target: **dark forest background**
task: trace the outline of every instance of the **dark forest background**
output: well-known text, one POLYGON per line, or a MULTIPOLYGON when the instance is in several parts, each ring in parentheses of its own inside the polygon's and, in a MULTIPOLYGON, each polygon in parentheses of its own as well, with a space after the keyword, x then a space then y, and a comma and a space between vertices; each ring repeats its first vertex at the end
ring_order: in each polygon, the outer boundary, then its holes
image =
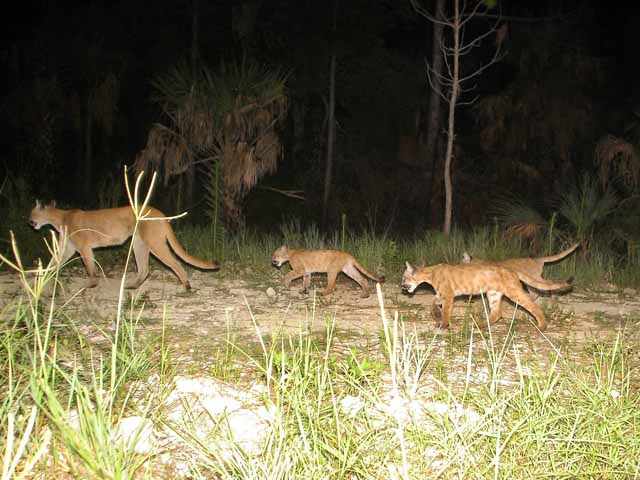
MULTIPOLYGON (((211 222, 213 208, 238 208, 229 229, 242 225, 265 230, 295 218, 306 224, 321 222, 326 160, 331 55, 335 54, 335 127, 334 166, 326 227, 336 226, 346 214, 351 225, 404 232, 441 227, 443 214, 442 162, 446 123, 446 102, 439 107, 436 154, 425 153, 430 92, 425 66, 432 54, 432 22, 417 13, 409 1, 377 0, 288 1, 284 0, 222 1, 191 0, 153 3, 132 0, 124 2, 25 2, 4 19, 4 40, 0 52, 3 75, 0 105, 2 202, 28 209, 35 197, 82 209, 124 205, 123 166, 158 168, 160 177, 152 202, 169 214, 189 209, 191 222, 211 222), (236 183, 231 197, 211 191, 236 183)), ((464 93, 458 108, 453 169, 455 226, 466 227, 516 215, 511 207, 520 206, 521 223, 538 211, 543 218, 554 208, 553 200, 570 191, 615 195, 628 216, 626 232, 634 232, 638 209, 634 206, 639 184, 640 104, 637 57, 638 9, 596 3, 502 2, 469 24, 468 36, 487 30, 502 15, 501 59, 477 77, 472 91, 464 93)), ((493 55, 498 38, 491 34, 461 61, 463 71, 476 68, 493 55)))

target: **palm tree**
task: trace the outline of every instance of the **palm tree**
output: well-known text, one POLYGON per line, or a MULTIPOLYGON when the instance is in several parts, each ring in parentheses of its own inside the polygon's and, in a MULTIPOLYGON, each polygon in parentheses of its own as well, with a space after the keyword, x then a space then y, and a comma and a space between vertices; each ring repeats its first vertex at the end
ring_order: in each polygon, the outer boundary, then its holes
POLYGON ((540 247, 544 236, 550 227, 550 221, 542 214, 536 206, 531 205, 522 199, 508 195, 497 198, 493 207, 496 220, 503 226, 506 238, 517 238, 530 244, 533 250, 537 251, 540 247))
POLYGON ((597 236, 606 235, 610 243, 614 237, 620 236, 620 218, 617 214, 621 203, 617 195, 609 188, 601 188, 597 178, 586 173, 574 182, 565 186, 554 198, 539 206, 547 213, 552 213, 548 219, 537 208, 518 198, 508 197, 499 199, 495 206, 496 218, 505 228, 507 236, 520 238, 529 242, 534 248, 540 246, 545 235, 550 237, 554 228, 556 234, 562 232, 574 241, 579 241, 584 252, 589 251, 589 246, 597 236), (557 215, 558 228, 555 227, 557 215))
POLYGON ((601 189, 596 179, 585 173, 579 180, 561 193, 557 205, 558 213, 568 224, 576 239, 586 245, 593 239, 597 229, 610 224, 619 205, 619 199, 609 188, 601 189))
POLYGON ((281 141, 277 130, 287 114, 288 100, 285 83, 286 75, 248 60, 223 64, 216 73, 205 66, 195 72, 186 64, 182 64, 153 80, 154 95, 153 100, 162 108, 166 121, 153 126, 148 135, 147 145, 138 155, 135 168, 139 171, 151 166, 160 172, 166 183, 172 176, 181 174, 196 163, 206 163, 208 176, 207 199, 210 216, 216 221, 220 198, 222 205, 222 213, 227 227, 236 228, 243 224, 241 201, 262 176, 275 170, 282 153, 281 141))
POLYGON ((606 135, 597 142, 594 158, 598 169, 598 174, 601 185, 605 188, 616 179, 620 180, 623 187, 630 191, 637 191, 640 187, 640 155, 638 152, 639 138, 634 138, 635 142, 631 142, 623 138, 612 135, 606 135))

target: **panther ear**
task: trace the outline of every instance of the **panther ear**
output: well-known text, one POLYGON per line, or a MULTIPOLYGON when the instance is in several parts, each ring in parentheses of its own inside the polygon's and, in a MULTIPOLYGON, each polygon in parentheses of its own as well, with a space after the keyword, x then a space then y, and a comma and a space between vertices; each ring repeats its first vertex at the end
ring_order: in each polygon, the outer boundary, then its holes
POLYGON ((412 272, 414 271, 414 267, 407 261, 405 263, 407 271, 412 272))
POLYGON ((39 208, 38 209, 42 208, 42 205, 41 205, 39 200, 37 198, 35 201, 35 208, 39 208))

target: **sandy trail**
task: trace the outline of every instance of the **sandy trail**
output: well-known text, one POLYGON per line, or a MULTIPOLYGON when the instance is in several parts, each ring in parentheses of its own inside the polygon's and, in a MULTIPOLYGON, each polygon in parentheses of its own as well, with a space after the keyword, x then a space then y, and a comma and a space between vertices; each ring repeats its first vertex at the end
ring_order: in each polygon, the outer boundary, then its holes
MULTIPOLYGON (((125 307, 130 317, 140 316, 144 333, 161 332, 163 314, 168 335, 176 357, 197 367, 205 367, 213 361, 211 352, 230 338, 239 343, 257 343, 256 325, 264 336, 285 332, 323 334, 327 320, 335 320, 337 349, 355 348, 367 350, 378 346, 383 336, 381 315, 374 287, 369 298, 362 299, 357 285, 344 276, 339 277, 336 290, 328 297, 318 295, 326 282, 322 275, 314 276, 310 295, 299 294, 300 280, 287 289, 280 283, 284 273, 276 270, 266 275, 234 279, 219 273, 191 271, 192 292, 185 293, 171 272, 156 268, 138 291, 127 291, 125 307)), ((548 329, 543 335, 538 332, 530 316, 520 310, 516 316, 512 348, 533 364, 544 365, 556 350, 568 361, 577 361, 580 356, 575 353, 586 349, 575 347, 601 342, 612 342, 621 331, 626 345, 637 346, 639 341, 640 301, 636 291, 631 289, 603 292, 576 289, 569 294, 538 299, 547 317, 548 329)), ((390 319, 397 310, 408 330, 415 331, 442 350, 433 354, 450 364, 464 363, 470 338, 470 314, 478 319, 484 318, 482 302, 478 299, 470 303, 462 297, 456 301, 450 330, 436 330, 430 312, 432 293, 427 287, 410 296, 402 293, 396 282, 383 285, 385 307, 390 319)), ((114 268, 94 289, 83 290, 65 306, 66 314, 88 338, 100 338, 97 328, 109 329, 116 315, 119 286, 118 269, 114 268)), ((84 271, 73 267, 63 274, 61 295, 58 304, 79 290, 85 280, 84 271)), ((0 307, 9 304, 19 292, 16 275, 4 271, 0 276, 0 307)), ((509 326, 514 310, 511 304, 504 302, 504 318, 492 328, 493 343, 500 346, 508 337, 509 326)), ((484 355, 489 349, 477 329, 474 336, 474 351, 484 355)))

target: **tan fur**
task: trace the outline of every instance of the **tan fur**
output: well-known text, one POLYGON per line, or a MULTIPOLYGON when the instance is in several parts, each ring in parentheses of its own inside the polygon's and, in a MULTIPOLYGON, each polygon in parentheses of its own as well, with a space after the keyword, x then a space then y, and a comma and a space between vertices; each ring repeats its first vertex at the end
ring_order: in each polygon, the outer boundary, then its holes
POLYGON ((303 277, 303 287, 300 293, 306 293, 309 286, 312 273, 328 273, 327 286, 323 293, 325 296, 334 290, 337 275, 342 272, 357 282, 363 290, 362 298, 368 297, 368 283, 365 276, 377 282, 383 282, 385 278, 377 277, 368 271, 350 254, 341 250, 321 249, 290 249, 285 244, 272 253, 272 265, 279 268, 288 261, 293 271, 288 272, 284 279, 285 285, 289 286, 292 280, 303 277))
MULTIPOLYGON (((463 255, 462 263, 491 264, 501 266, 526 274, 533 278, 542 281, 546 280, 542 277, 544 264, 558 261, 566 257, 578 248, 580 244, 576 243, 567 249, 557 254, 543 257, 531 257, 517 258, 498 260, 488 260, 472 257, 465 251, 463 255)), ((536 293, 530 290, 531 297, 535 300, 538 296, 536 293)))
MULTIPOLYGON (((97 285, 93 248, 120 245, 134 234, 135 217, 131 206, 124 207, 85 211, 81 210, 64 210, 55 208, 55 204, 44 206, 37 202, 30 215, 30 224, 37 230, 46 225, 50 225, 59 233, 61 242, 65 231, 67 233, 66 248, 62 255, 62 264, 70 259, 76 251, 80 254, 89 277, 87 287, 93 287, 97 285)), ((138 288, 149 274, 149 252, 172 270, 178 277, 185 288, 189 291, 190 285, 185 270, 167 246, 167 242, 178 256, 187 263, 202 269, 219 269, 218 263, 198 259, 189 255, 178 241, 168 220, 149 220, 139 222, 136 234, 132 241, 134 254, 138 272, 135 279, 127 283, 126 288, 138 288)), ((148 218, 165 217, 162 212, 152 207, 148 207, 145 213, 148 218)))
POLYGON ((405 271, 402 278, 401 286, 411 294, 420 283, 428 283, 433 287, 436 293, 432 307, 432 312, 443 328, 448 327, 455 297, 461 295, 472 295, 485 294, 488 300, 490 310, 489 323, 492 324, 501 318, 501 301, 503 295, 507 296, 510 300, 522 306, 534 316, 541 331, 547 328, 543 312, 532 300, 522 287, 521 281, 540 290, 566 290, 571 288, 571 284, 551 282, 543 279, 536 279, 523 272, 515 271, 502 266, 491 264, 478 264, 474 263, 457 265, 441 264, 415 268, 407 262, 405 271))

